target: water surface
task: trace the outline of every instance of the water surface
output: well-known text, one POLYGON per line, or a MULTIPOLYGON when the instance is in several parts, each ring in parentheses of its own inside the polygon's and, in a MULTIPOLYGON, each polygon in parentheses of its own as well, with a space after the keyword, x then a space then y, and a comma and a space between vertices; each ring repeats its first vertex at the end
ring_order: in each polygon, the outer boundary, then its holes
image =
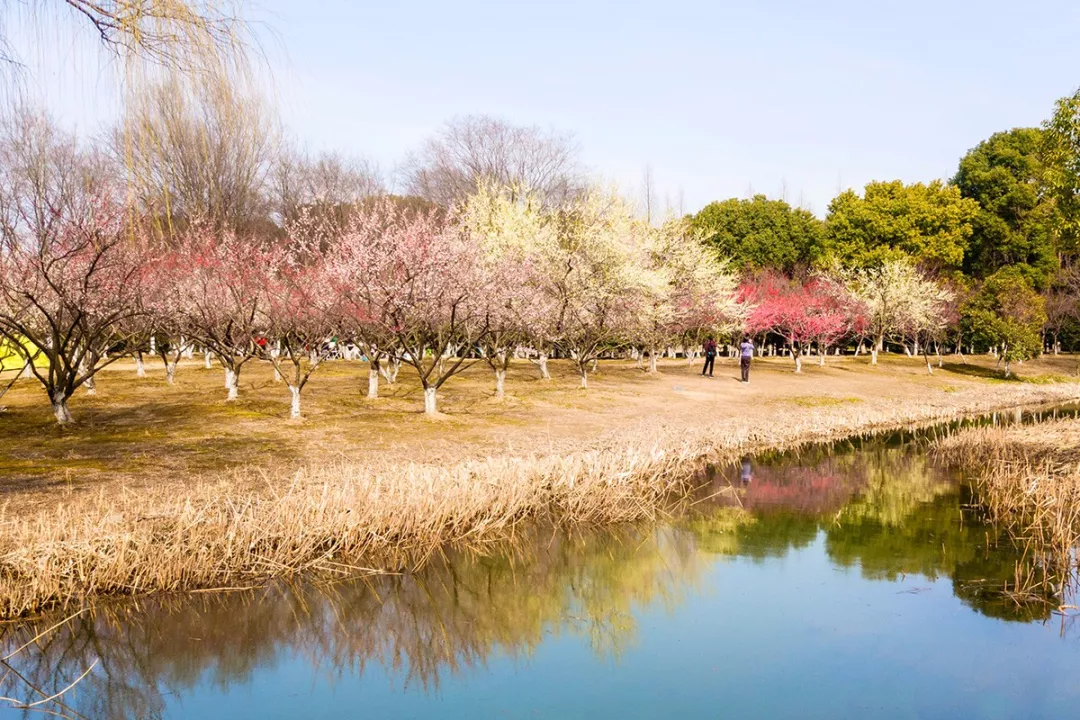
MULTIPOLYGON (((332 583, 106 604, 41 639, 40 648, 13 659, 16 670, 46 693, 62 688, 98 660, 92 672, 65 697, 70 710, 91 718, 637 718, 698 717, 1074 718, 1080 699, 1080 644, 1062 597, 1020 607, 1000 592, 1013 579, 1019 554, 1009 539, 985 522, 964 482, 927 460, 922 434, 898 433, 795 453, 766 455, 707 472, 707 482, 682 515, 660 526, 569 533, 538 529, 483 553, 451 553, 417 574, 364 578, 332 583)), ((32 627, 6 629, 3 644, 13 649, 32 627)), ((0 693, 26 695, 25 686, 9 674, 0 693)), ((21 714, 0 710, 0 719, 21 714)))

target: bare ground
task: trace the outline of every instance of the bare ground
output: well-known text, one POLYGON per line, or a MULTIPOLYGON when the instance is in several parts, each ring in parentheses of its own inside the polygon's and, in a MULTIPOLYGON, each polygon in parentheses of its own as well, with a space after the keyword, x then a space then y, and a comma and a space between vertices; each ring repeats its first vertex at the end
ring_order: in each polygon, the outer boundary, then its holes
POLYGON ((382 385, 380 400, 366 400, 367 365, 359 362, 332 362, 319 369, 304 392, 304 420, 288 421, 288 390, 274 380, 269 364, 252 362, 243 369, 239 402, 226 403, 221 369, 206 370, 199 359, 181 364, 175 386, 166 386, 161 365, 147 362, 148 378, 136 378, 132 362, 120 362, 100 374, 95 397, 80 391, 71 404, 77 423, 68 429, 55 426, 41 387, 32 379, 20 380, 2 401, 6 408, 0 415, 0 497, 19 505, 37 505, 56 489, 82 489, 117 482, 129 487, 189 486, 232 469, 257 468, 284 475, 298 468, 337 462, 398 461, 444 464, 497 455, 542 455, 605 447, 649 429, 707 428, 766 427, 845 407, 858 406, 868 417, 898 404, 965 405, 976 394, 1000 405, 1061 399, 1079 366, 1075 356, 1048 357, 1019 366, 1021 380, 996 379, 992 359, 947 357, 945 367, 929 376, 921 360, 887 355, 876 368, 865 358, 830 358, 823 368, 811 357, 797 376, 789 359, 756 359, 750 385, 739 382, 736 360, 719 360, 714 378, 702 378, 698 364, 675 359, 661 362, 659 375, 648 375, 631 362, 602 362, 587 391, 577 388, 577 377, 566 363, 552 362, 553 381, 540 381, 533 365, 521 360, 511 369, 504 401, 493 399, 493 374, 481 363, 448 382, 440 393, 441 418, 432 421, 421 413, 424 398, 413 373, 404 367, 395 386, 382 385))

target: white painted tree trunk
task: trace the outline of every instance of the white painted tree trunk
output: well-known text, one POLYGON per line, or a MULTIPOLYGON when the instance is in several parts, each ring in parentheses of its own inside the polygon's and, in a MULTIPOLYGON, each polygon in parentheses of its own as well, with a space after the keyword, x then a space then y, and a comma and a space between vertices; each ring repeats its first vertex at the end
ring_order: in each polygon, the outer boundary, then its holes
POLYGON ((166 361, 166 381, 168 385, 173 385, 177 365, 177 361, 173 360, 174 361, 166 361))
POLYGON ((366 397, 369 399, 377 399, 379 396, 379 368, 375 363, 371 363, 369 367, 368 388, 366 397))
POLYGON ((649 356, 649 364, 648 371, 650 374, 654 374, 658 372, 657 367, 658 354, 655 348, 650 349, 649 356))
POLYGON ((802 373, 802 352, 793 352, 793 356, 795 360, 795 373, 802 373))
POLYGON ((538 364, 540 371, 542 380, 550 380, 551 376, 548 369, 548 354, 545 352, 540 352, 538 358, 538 364))
POLYGON ((231 369, 227 368, 225 372, 226 378, 225 384, 228 391, 227 401, 233 401, 237 399, 238 395, 238 379, 236 373, 231 369))
POLYGON ((505 396, 505 390, 506 370, 499 368, 495 370, 496 384, 496 388, 495 397, 502 400, 505 396))
POLYGON ((86 391, 86 395, 96 395, 96 383, 94 377, 89 377, 84 384, 86 391))
POLYGON ((819 353, 819 366, 825 366, 826 362, 827 349, 822 349, 819 353))
POLYGON ((1005 359, 1005 376, 1006 378, 1010 377, 1011 373, 1011 363, 1009 359, 1005 359))
POLYGON ((53 396, 52 401, 52 408, 56 419, 59 424, 63 425, 71 422, 72 418, 68 407, 68 403, 67 399, 62 392, 57 391, 53 396))
POLYGON ((212 369, 212 351, 206 350, 204 353, 204 365, 206 370, 212 369))
POLYGON ((152 356, 157 353, 156 344, 156 336, 151 335, 149 342, 149 351, 152 356))
POLYGON ((434 387, 429 387, 424 390, 425 410, 425 414, 430 415, 437 415, 437 389, 434 387))
POLYGON ((581 385, 580 385, 582 389, 588 389, 588 373, 587 368, 584 364, 579 364, 579 369, 581 381, 581 385))
POLYGON ((878 349, 876 345, 871 346, 871 365, 878 365, 878 349))
POLYGON ((146 374, 143 357, 141 352, 137 352, 135 355, 136 371, 136 376, 139 378, 145 378, 146 374))
POLYGON ((301 415, 301 392, 299 387, 293 386, 290 385, 291 400, 290 419, 298 419, 301 415))

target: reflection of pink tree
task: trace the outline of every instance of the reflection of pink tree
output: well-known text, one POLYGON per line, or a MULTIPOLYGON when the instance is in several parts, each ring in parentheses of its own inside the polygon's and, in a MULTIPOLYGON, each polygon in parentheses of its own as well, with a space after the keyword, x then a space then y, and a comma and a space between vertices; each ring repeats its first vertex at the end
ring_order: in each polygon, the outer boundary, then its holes
POLYGON ((836 292, 838 284, 815 278, 803 283, 774 272, 766 272, 739 288, 742 302, 752 308, 746 323, 747 330, 752 333, 773 333, 783 338, 793 357, 797 374, 803 369, 801 357, 812 342, 824 348, 836 342, 851 328, 851 312, 843 296, 836 292))

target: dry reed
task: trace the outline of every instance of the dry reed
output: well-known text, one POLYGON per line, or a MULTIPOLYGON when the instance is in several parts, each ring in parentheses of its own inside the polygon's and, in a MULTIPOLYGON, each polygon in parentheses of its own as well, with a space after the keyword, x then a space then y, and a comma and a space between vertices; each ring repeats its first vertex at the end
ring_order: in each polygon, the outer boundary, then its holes
POLYGON ((971 478, 980 502, 986 507, 991 519, 1005 527, 1017 542, 1024 554, 1016 569, 1014 583, 1002 590, 1019 603, 1050 597, 1058 598, 1075 592, 1078 580, 1076 551, 1080 543, 1080 420, 1072 419, 1044 423, 1037 426, 977 428, 941 440, 934 448, 938 458, 966 471, 971 478))
POLYGON ((697 426, 653 428, 627 437, 617 446, 584 450, 560 456, 499 457, 447 466, 418 464, 335 464, 301 470, 284 483, 266 476, 264 491, 237 494, 236 486, 251 487, 250 478, 230 477, 179 498, 170 490, 110 492, 73 496, 31 516, 0 513, 0 618, 17 618, 54 606, 77 606, 98 594, 130 594, 243 586, 306 571, 345 573, 400 571, 416 568, 446 543, 485 543, 512 536, 522 522, 543 519, 558 523, 616 523, 655 518, 673 498, 692 489, 705 461, 732 459, 741 453, 949 419, 1014 404, 1076 399, 1075 385, 973 390, 952 394, 938 402, 903 405, 885 402, 798 409, 779 407, 773 423, 736 419, 719 423, 724 429, 697 426))

